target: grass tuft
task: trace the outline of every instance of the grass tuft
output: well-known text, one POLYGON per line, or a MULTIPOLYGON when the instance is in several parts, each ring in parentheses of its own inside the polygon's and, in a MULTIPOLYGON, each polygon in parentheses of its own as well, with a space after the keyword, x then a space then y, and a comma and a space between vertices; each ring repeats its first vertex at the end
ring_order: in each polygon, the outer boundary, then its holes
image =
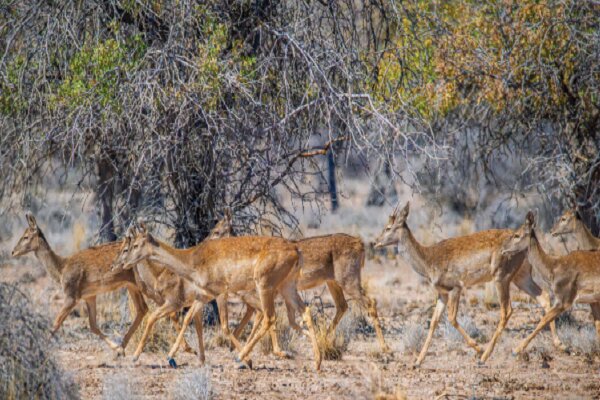
POLYGON ((49 330, 50 323, 42 315, 32 311, 32 307, 28 298, 14 286, 0 282, 0 399, 75 399, 79 397, 77 387, 69 376, 65 375, 57 365, 52 356, 54 339, 49 330))
POLYGON ((127 400, 134 399, 136 396, 133 383, 130 376, 120 373, 106 376, 103 381, 102 398, 106 400, 127 400))
POLYGON ((426 338, 426 332, 424 328, 419 324, 414 323, 410 323, 405 325, 402 331, 400 341, 401 339, 401 353, 408 354, 417 355, 424 343, 426 338))
POLYGON ((209 400, 215 397, 215 394, 212 387, 210 367, 203 367, 189 373, 186 373, 177 379, 174 380, 171 389, 171 398, 174 400, 209 400))
POLYGON ((325 315, 319 315, 315 326, 317 343, 324 360, 341 360, 345 351, 347 350, 349 339, 346 335, 344 329, 339 329, 339 325, 335 333, 328 335, 328 329, 331 321, 326 318, 325 315))

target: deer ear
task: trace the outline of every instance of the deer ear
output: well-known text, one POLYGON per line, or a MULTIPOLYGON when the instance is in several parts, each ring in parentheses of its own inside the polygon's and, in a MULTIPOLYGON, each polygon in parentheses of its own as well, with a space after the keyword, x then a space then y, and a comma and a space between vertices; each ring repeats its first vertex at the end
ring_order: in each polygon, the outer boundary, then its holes
POLYGON ((576 209, 574 210, 574 214, 576 218, 576 219, 581 220, 582 220, 581 214, 580 213, 578 209, 576 209))
POLYGON ((532 228, 534 228, 536 224, 535 217, 533 211, 529 211, 526 216, 526 218, 525 223, 531 227, 532 228))
POLYGON ((145 223, 142 221, 141 220, 138 224, 138 230, 137 228, 138 234, 146 234, 148 232, 145 223))
POLYGON ((224 218, 230 220, 232 219, 232 212, 230 208, 228 206, 224 211, 224 218))
POLYGON ((149 233, 146 236, 147 240, 147 244, 148 243, 153 246, 158 247, 159 245, 158 241, 149 233))
POLYGON ((26 216, 28 223, 30 227, 30 228, 35 229, 37 228, 37 224, 35 218, 32 214, 28 213, 27 212, 26 216))
POLYGON ((410 208, 410 202, 407 202, 404 208, 401 210, 400 215, 402 218, 406 218, 408 216, 410 208))
POLYGON ((130 225, 130 226, 126 232, 125 237, 127 239, 129 239, 135 236, 135 225, 130 225))

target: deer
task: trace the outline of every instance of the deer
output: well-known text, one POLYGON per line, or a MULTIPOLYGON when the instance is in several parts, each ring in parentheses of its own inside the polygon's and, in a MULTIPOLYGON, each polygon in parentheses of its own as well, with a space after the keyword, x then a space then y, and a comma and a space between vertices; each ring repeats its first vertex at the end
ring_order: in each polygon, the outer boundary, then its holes
MULTIPOLYGON (((432 316, 428 334, 414 365, 416 367, 420 366, 426 355, 434 334, 444 310, 448 307, 448 320, 463 337, 468 345, 481 355, 482 350, 457 321, 457 317, 461 293, 465 289, 484 282, 493 281, 500 297, 500 321, 494 333, 479 361, 484 364, 491 354, 512 313, 510 298, 510 286, 511 282, 541 304, 545 311, 550 309, 550 295, 541 289, 534 281, 531 274, 531 265, 525 262, 525 250, 509 255, 501 255, 501 247, 504 241, 515 232, 509 229, 491 229, 464 236, 443 240, 431 246, 424 246, 417 241, 407 224, 409 212, 409 202, 403 207, 397 206, 390 216, 387 224, 375 241, 375 249, 396 244, 402 256, 411 266, 415 272, 427 280, 436 291, 438 299, 432 316)), ((556 333, 555 325, 550 325, 555 345, 561 347, 562 345, 556 333)))
POLYGON ((246 302, 257 308, 262 314, 260 326, 253 331, 243 348, 225 324, 222 328, 236 348, 239 362, 251 368, 252 366, 249 356, 254 346, 266 333, 270 332, 275 320, 275 295, 280 293, 289 307, 288 318, 293 329, 306 335, 311 341, 314 355, 315 369, 320 370, 321 356, 317 343, 310 307, 305 307, 297 291, 296 285, 302 261, 302 254, 294 244, 282 238, 254 236, 230 237, 208 240, 188 249, 176 249, 157 239, 141 224, 126 254, 120 253, 113 264, 113 270, 129 269, 142 260, 147 260, 161 264, 174 273, 192 282, 199 291, 196 300, 184 318, 183 327, 172 349, 177 349, 183 337, 184 330, 191 319, 207 301, 214 299, 221 303, 225 303, 225 307, 220 309, 226 321, 226 303, 228 295, 237 294, 246 302), (304 331, 295 323, 294 312, 301 313, 308 332, 304 331))
MULTIPOLYGON (((185 307, 191 307, 197 296, 202 295, 191 282, 177 275, 158 263, 147 260, 137 264, 132 268, 143 293, 160 306, 149 315, 144 331, 132 358, 134 362, 138 360, 142 352, 146 342, 156 322, 167 315, 174 315, 185 307)), ((231 214, 226 211, 225 215, 210 232, 205 241, 231 235, 231 214)), ((192 313, 199 344, 198 354, 201 366, 205 363, 205 355, 202 330, 203 322, 200 313, 192 313)), ((136 227, 132 226, 128 229, 119 251, 119 256, 125 257, 131 249, 131 245, 136 233, 136 227)), ((219 305, 221 324, 226 332, 228 323, 226 301, 223 305, 223 298, 216 298, 219 305)), ((171 367, 178 368, 174 357, 177 348, 172 348, 168 354, 167 361, 171 367)), ((274 347, 274 353, 278 354, 282 351, 278 347, 274 347)), ((176 325, 178 334, 182 329, 181 325, 176 325)), ((248 310, 254 310, 253 306, 247 303, 248 310)), ((183 343, 187 351, 189 351, 187 343, 183 343)), ((252 298, 254 305, 258 299, 252 298)))
POLYGON ((554 304, 541 319, 532 333, 525 338, 512 352, 516 355, 524 351, 537 334, 563 312, 571 308, 575 302, 589 304, 591 309, 597 334, 600 338, 600 252, 579 250, 560 256, 552 256, 546 253, 542 247, 535 231, 535 215, 530 211, 521 227, 505 240, 501 251, 503 255, 510 255, 526 251, 529 262, 542 278, 543 282, 554 295, 554 304))
POLYGON ((600 249, 600 238, 595 237, 583 222, 579 213, 575 210, 567 210, 557 221, 551 230, 551 235, 555 237, 572 237, 578 245, 578 250, 595 250, 600 249))
MULTIPOLYGON (((366 295, 361 284, 361 271, 364 266, 365 256, 365 249, 362 239, 345 234, 339 233, 302 239, 294 241, 303 256, 303 263, 297 285, 299 291, 303 291, 326 284, 336 306, 336 313, 327 331, 327 335, 334 335, 338 325, 348 308, 347 300, 355 300, 362 309, 366 309, 375 329, 380 346, 383 352, 390 352, 389 348, 385 342, 376 307, 376 300, 366 295)), ((234 332, 234 337, 239 337, 252 313, 250 308, 234 332)), ((276 334, 270 336, 276 339, 276 334)), ((274 343, 274 347, 280 348, 274 343)))
POLYGON ((51 278, 61 286, 65 298, 61 309, 52 326, 52 333, 55 334, 60 328, 66 318, 81 299, 87 306, 89 324, 91 332, 100 337, 111 349, 116 350, 118 355, 124 355, 124 350, 132 336, 142 321, 148 309, 132 271, 111 272, 111 265, 112 261, 118 253, 119 243, 114 242, 92 247, 78 252, 68 257, 61 257, 53 251, 42 231, 39 227, 33 215, 26 214, 28 226, 12 251, 12 257, 18 257, 33 252, 49 274, 51 278), (96 296, 100 294, 110 292, 123 287, 127 289, 129 295, 134 305, 136 314, 133 322, 120 343, 113 342, 98 328, 96 318, 96 296))

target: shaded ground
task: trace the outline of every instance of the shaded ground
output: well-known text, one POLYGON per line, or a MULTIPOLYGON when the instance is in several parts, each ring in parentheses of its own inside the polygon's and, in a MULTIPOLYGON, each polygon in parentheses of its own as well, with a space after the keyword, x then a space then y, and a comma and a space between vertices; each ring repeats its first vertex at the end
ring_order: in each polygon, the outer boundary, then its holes
MULTIPOLYGON (((349 398, 372 398, 376 392, 403 392, 410 398, 600 398, 600 358, 597 352, 592 355, 561 353, 553 348, 547 331, 536 339, 524 357, 514 358, 509 350, 534 327, 541 314, 540 309, 515 289, 514 312, 507 331, 489 362, 483 366, 478 365, 473 353, 446 325, 439 329, 430 351, 422 367, 416 370, 411 367, 414 358, 410 350, 415 330, 426 329, 433 303, 433 296, 429 290, 406 265, 386 259, 379 261, 367 261, 364 280, 368 290, 378 301, 387 341, 394 351, 392 356, 380 355, 374 334, 355 334, 341 361, 324 361, 320 375, 313 371, 308 342, 302 338, 293 339, 292 345, 297 354, 293 360, 280 360, 257 349, 253 352, 254 370, 236 370, 230 350, 215 345, 215 332, 207 332, 209 347, 207 355, 213 391, 218 399, 299 398, 330 399, 349 398)), ((82 398, 101 398, 104 391, 120 388, 111 385, 129 385, 128 390, 145 398, 170 398, 176 381, 199 368, 196 355, 181 352, 177 357, 180 368, 176 370, 167 367, 164 351, 145 352, 136 365, 128 357, 115 359, 105 345, 88 332, 86 316, 70 315, 61 331, 56 355, 63 368, 73 374, 80 387, 82 398)), ((25 266, 8 265, 0 268, 2 280, 15 282, 30 295, 41 311, 53 318, 60 306, 61 296, 53 282, 41 273, 39 265, 31 259, 25 266)), ((498 316, 498 309, 489 310, 484 304, 483 288, 467 291, 459 313, 466 324, 476 326, 480 331, 481 341, 491 337, 498 316)), ((588 307, 578 306, 572 313, 574 325, 591 324, 588 307)), ((105 318, 117 308, 109 298, 100 299, 100 316, 105 318)), ((237 304, 232 304, 234 322, 242 311, 237 304)), ((105 330, 110 331, 111 325, 101 318, 105 330)), ((305 295, 306 300, 314 299, 314 293, 305 295)), ((329 296, 323 296, 324 304, 330 303, 329 296)), ((131 344, 126 351, 130 355, 134 348, 131 344)), ((331 315, 333 310, 326 306, 326 312, 331 315)))

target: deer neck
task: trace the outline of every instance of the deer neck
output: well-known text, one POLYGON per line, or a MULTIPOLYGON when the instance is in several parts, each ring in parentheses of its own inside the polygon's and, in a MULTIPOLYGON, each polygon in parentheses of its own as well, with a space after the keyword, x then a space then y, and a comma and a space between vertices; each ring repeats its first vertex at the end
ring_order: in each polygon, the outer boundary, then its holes
POLYGON ((582 250, 594 250, 600 248, 600 239, 595 237, 587 227, 583 223, 579 223, 576 233, 577 240, 582 250))
POLYGON ((62 272, 65 260, 53 251, 50 246, 44 238, 40 238, 40 244, 37 250, 34 251, 35 256, 42 264, 46 269, 52 278, 54 280, 59 283, 61 282, 62 272))
POLYGON ((199 271, 194 266, 192 260, 192 249, 177 249, 159 241, 148 261, 158 263, 180 276, 197 282, 199 277, 199 271))
POLYGON ((535 233, 533 233, 530 239, 530 244, 528 254, 528 259, 531 265, 543 276, 546 281, 550 281, 554 271, 554 265, 553 260, 543 249, 535 233))
POLYGON ((143 282, 147 285, 154 286, 160 274, 164 271, 164 267, 159 266, 158 264, 149 260, 146 260, 136 264, 138 275, 143 282))
POLYGON ((413 235, 410 229, 405 225, 403 228, 405 232, 402 236, 403 238, 398 245, 399 252, 410 262, 412 268, 420 275, 429 278, 430 275, 428 266, 429 266, 426 254, 427 254, 427 248, 419 243, 413 235))

